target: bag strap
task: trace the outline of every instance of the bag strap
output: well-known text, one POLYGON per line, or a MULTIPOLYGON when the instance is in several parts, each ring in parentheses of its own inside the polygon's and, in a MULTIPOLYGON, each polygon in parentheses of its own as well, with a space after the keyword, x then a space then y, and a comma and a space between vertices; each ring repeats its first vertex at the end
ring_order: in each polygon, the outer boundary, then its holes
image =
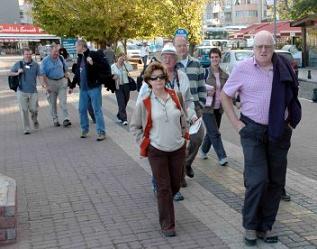
POLYGON ((146 125, 144 131, 144 136, 145 138, 149 138, 150 136, 150 131, 152 127, 151 109, 151 100, 150 95, 149 97, 143 100, 145 108, 146 108, 148 116, 147 114, 147 120, 146 125))
MULTIPOLYGON (((21 60, 19 61, 20 69, 23 69, 23 61, 21 60)), ((23 75, 23 73, 22 73, 20 74, 19 75, 19 84, 20 86, 20 82, 23 75)))
POLYGON ((60 54, 59 57, 59 58, 62 63, 63 67, 64 75, 66 71, 66 66, 64 62, 63 58, 60 54))
POLYGON ((123 61, 123 65, 126 71, 128 76, 130 76, 129 72, 126 67, 124 62, 123 61))

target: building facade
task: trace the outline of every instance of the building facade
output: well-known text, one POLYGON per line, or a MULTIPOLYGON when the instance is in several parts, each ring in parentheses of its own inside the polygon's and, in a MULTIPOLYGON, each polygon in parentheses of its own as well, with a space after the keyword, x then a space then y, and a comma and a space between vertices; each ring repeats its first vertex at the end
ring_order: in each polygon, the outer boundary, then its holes
POLYGON ((207 3, 204 18, 204 27, 215 26, 220 26, 243 25, 249 25, 260 22, 267 19, 267 0, 219 0, 215 1, 210 1, 207 3))
POLYGON ((18 0, 1 0, 0 15, 0 23, 19 24, 20 22, 20 15, 19 4, 18 0))

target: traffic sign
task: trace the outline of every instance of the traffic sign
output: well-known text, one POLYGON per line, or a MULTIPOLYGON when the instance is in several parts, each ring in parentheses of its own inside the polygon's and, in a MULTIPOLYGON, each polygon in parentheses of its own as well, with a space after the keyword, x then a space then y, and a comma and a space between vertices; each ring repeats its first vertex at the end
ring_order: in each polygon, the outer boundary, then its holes
POLYGON ((186 29, 180 28, 181 29, 177 29, 175 33, 175 36, 182 36, 187 38, 188 36, 188 31, 186 29))

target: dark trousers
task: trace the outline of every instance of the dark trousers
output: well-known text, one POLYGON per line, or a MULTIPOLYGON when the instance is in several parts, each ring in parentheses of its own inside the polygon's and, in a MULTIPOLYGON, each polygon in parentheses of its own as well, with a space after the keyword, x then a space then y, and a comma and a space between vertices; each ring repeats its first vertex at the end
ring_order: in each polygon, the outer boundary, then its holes
POLYGON ((247 125, 240 130, 240 134, 244 157, 244 182, 246 190, 243 211, 243 225, 245 229, 261 231, 266 231, 271 230, 276 218, 282 192, 285 182, 287 163, 287 154, 290 147, 290 142, 292 131, 286 123, 283 135, 279 141, 269 141, 267 133, 267 126, 256 123, 245 116, 241 115, 241 121, 247 125))
POLYGON ((179 191, 180 187, 181 180, 183 172, 183 168, 185 157, 185 153, 186 145, 184 142, 184 146, 177 150, 172 152, 165 152, 157 149, 150 145, 148 149, 148 159, 151 166, 153 176, 154 176, 157 182, 157 200, 158 204, 159 220, 162 230, 175 230, 175 217, 173 201, 173 196, 179 191))
POLYGON ((118 90, 115 91, 118 107, 118 109, 117 118, 123 122, 123 121, 127 121, 127 116, 126 107, 128 103, 130 96, 130 92, 128 84, 122 84, 124 85, 120 85, 118 90))
POLYGON ((204 125, 201 125, 197 133, 195 134, 190 135, 189 143, 187 149, 187 153, 186 157, 185 166, 186 168, 190 168, 198 152, 200 146, 201 146, 205 133, 204 125))
POLYGON ((214 149, 216 153, 219 160, 226 158, 226 153, 224 149, 221 137, 221 135, 219 131, 219 127, 221 120, 221 115, 219 111, 220 110, 214 110, 217 112, 211 113, 203 113, 203 119, 206 129, 206 134, 203 141, 201 148, 202 152, 206 153, 210 150, 211 146, 212 144, 214 149))

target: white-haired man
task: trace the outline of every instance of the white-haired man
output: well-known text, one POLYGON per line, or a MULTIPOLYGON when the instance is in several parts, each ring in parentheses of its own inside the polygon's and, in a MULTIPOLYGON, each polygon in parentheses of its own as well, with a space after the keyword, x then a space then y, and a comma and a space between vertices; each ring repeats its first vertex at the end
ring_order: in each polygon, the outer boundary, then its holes
POLYGON ((266 31, 256 33, 254 40, 254 56, 239 63, 232 72, 221 93, 222 105, 231 123, 240 135, 244 156, 244 181, 246 190, 242 214, 245 231, 245 243, 249 246, 255 246, 257 238, 261 238, 267 243, 278 243, 278 236, 272 229, 275 221, 285 181, 287 162, 287 155, 290 145, 292 129, 296 127, 301 118, 301 108, 298 98, 298 82, 292 68, 287 59, 274 53, 274 40, 272 34, 266 31), (239 93, 241 105, 241 116, 239 120, 233 109, 232 99, 237 92, 239 93))

